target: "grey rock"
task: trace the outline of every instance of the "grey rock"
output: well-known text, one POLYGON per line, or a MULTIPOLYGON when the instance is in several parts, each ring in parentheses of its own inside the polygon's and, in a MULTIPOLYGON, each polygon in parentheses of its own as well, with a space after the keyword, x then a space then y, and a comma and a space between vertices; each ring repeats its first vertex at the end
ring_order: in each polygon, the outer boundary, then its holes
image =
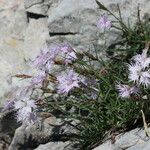
POLYGON ((150 149, 150 140, 147 136, 146 138, 145 132, 144 130, 137 128, 133 130, 125 133, 123 134, 118 135, 115 139, 116 139, 116 141, 113 145, 111 142, 111 140, 109 140, 105 142, 101 145, 97 147, 94 149, 92 150, 120 150, 124 149, 129 150, 146 150, 150 149))
MULTIPOLYGON (((117 31, 113 29, 106 33, 105 38, 107 39, 105 48, 102 46, 104 39, 102 32, 102 31, 97 29, 96 24, 97 21, 100 15, 104 13, 103 11, 98 9, 98 5, 96 4, 95 0, 61 0, 63 1, 57 3, 54 7, 50 8, 48 12, 49 17, 48 20, 49 26, 49 30, 51 34, 56 33, 55 36, 51 36, 49 43, 59 41, 67 41, 69 42, 78 48, 87 49, 91 48, 93 45, 99 49, 101 51, 106 49, 106 48, 120 39, 121 34, 117 31), (66 35, 61 35, 61 33, 66 33, 66 35)), ((146 0, 141 2, 140 0, 139 0, 135 2, 134 0, 128 1, 111 1, 101 0, 100 2, 102 3, 113 12, 117 17, 118 15, 118 11, 117 4, 119 3, 120 8, 122 13, 122 17, 125 22, 130 18, 131 26, 134 25, 137 19, 137 9, 138 3, 140 4, 141 14, 141 18, 143 18, 148 11, 150 7, 146 4, 150 2, 146 0)), ((110 17, 111 20, 114 20, 114 17, 110 17)), ((92 50, 94 49, 93 47, 92 50)))
POLYGON ((11 143, 15 130, 16 129, 18 128, 20 124, 18 124, 15 118, 15 111, 13 110, 7 110, 9 111, 4 111, 0 112, 0 150, 8 150, 9 144, 11 143))
POLYGON ((15 129, 19 127, 19 125, 16 120, 15 113, 17 111, 11 110, 6 110, 8 111, 4 111, 0 112, 0 133, 12 133, 16 130, 15 129))
POLYGON ((106 142, 99 146, 93 149, 94 150, 115 150, 115 146, 111 144, 111 141, 106 141, 106 142))
POLYGON ((7 0, 5 1, 0 1, 0 11, 1 9, 0 18, 0 35, 3 35, 1 36, 0 37, 0 62, 1 71, 0 76, 0 83, 2 86, 0 87, 0 91, 1 103, 3 103, 5 99, 4 97, 6 92, 7 93, 10 90, 11 86, 9 85, 8 84, 6 80, 8 75, 15 73, 15 70, 19 70, 18 69, 25 64, 22 51, 23 37, 23 33, 27 26, 27 17, 25 11, 23 7, 23 1, 18 0, 14 1, 16 0, 9 1, 7 0))
POLYGON ((35 150, 67 150, 67 148, 70 144, 70 142, 68 141, 66 142, 48 142, 50 143, 40 145, 38 148, 34 149, 35 150))
POLYGON ((27 15, 25 11, 26 10, 20 10, 16 11, 16 12, 14 16, 14 21, 11 26, 10 28, 10 32, 11 32, 13 37, 15 38, 22 39, 23 41, 24 35, 23 37, 23 33, 26 29, 28 25, 27 15))
POLYGON ((136 133, 138 129, 136 129, 134 130, 121 135, 116 138, 116 141, 114 145, 115 145, 116 149, 124 149, 132 146, 136 144, 140 138, 139 137, 135 135, 135 131, 136 133))
POLYGON ((41 19, 31 19, 25 31, 24 32, 24 42, 22 46, 22 50, 24 55, 24 58, 27 60, 31 59, 33 60, 39 53, 41 49, 49 38, 49 34, 47 24, 47 19, 43 18, 39 18, 41 19))
POLYGON ((81 34, 84 28, 84 25, 88 25, 92 23, 95 23, 97 15, 97 11, 93 9, 95 9, 97 5, 96 4, 93 0, 84 1, 84 0, 64 0, 60 3, 59 3, 58 7, 54 7, 49 16, 48 23, 49 21, 49 27, 51 32, 69 32, 78 33, 81 29, 81 34), (69 9, 66 9, 67 8, 69 9))
POLYGON ((45 0, 35 0, 31 1, 29 0, 25 0, 25 5, 26 11, 32 13, 36 14, 45 15, 46 17, 49 8, 51 4, 51 1, 45 0))
POLYGON ((142 141, 140 142, 134 146, 131 147, 126 150, 149 150, 150 148, 150 141, 146 142, 142 141))
MULTIPOLYGON (((95 1, 96 0, 85 0, 87 1, 81 0, 62 0, 62 1, 52 8, 50 8, 48 22, 50 35, 51 37, 48 43, 55 43, 59 41, 64 42, 62 41, 66 41, 72 44, 75 48, 75 49, 84 50, 89 50, 94 51, 95 49, 101 52, 102 56, 104 56, 106 47, 104 46, 105 40, 104 41, 103 31, 99 30, 96 26, 96 23, 99 17, 102 13, 103 12, 98 9, 98 6, 95 1), (52 35, 54 34, 55 36, 52 35)), ((106 39, 107 39, 106 43, 107 47, 118 40, 120 37, 120 33, 117 31, 113 29, 109 30, 111 31, 106 32, 106 39)))
POLYGON ((33 6, 34 5, 43 3, 43 0, 31 0, 33 1, 29 0, 25 0, 24 3, 25 4, 25 8, 28 8, 33 6))
MULTIPOLYGON (((7 98, 11 98, 7 96, 14 87, 7 82, 8 77, 9 77, 16 74, 34 74, 35 72, 26 62, 26 60, 32 59, 36 57, 48 38, 49 38, 49 36, 47 24, 47 20, 45 18, 37 19, 39 20, 34 19, 30 19, 30 22, 28 22, 26 11, 22 6, 23 1, 17 0, 16 1, 12 0, 11 3, 7 0, 2 2, 0 0, 0 11, 2 8, 2 10, 0 14, 0 34, 4 36, 0 36, 0 50, 1 48, 0 55, 0 65, 1 69, 0 78, 0 84, 2 85, 0 88, 1 106, 7 98), (12 7, 10 6, 14 6, 14 10, 12 7)), ((12 83, 12 84, 17 86, 20 87, 27 85, 27 81, 20 81, 17 79, 13 78, 12 83)))
POLYGON ((14 137, 9 147, 9 150, 18 150, 22 148, 26 148, 26 149, 34 147, 36 147, 40 144, 48 143, 46 142, 49 141, 50 138, 52 133, 53 133, 53 126, 49 125, 55 123, 56 119, 55 117, 50 117, 49 120, 41 122, 37 122, 28 126, 23 125, 17 129, 16 130, 14 136, 14 137))
POLYGON ((31 7, 30 6, 27 10, 26 8, 27 12, 28 12, 39 15, 43 15, 43 17, 48 15, 46 15, 46 14, 48 10, 49 6, 47 5, 43 5, 41 6, 40 4, 36 4, 38 5, 35 5, 31 7))
MULTIPOLYGON (((59 119, 54 118, 53 116, 46 118, 41 117, 43 116, 41 112, 38 116, 42 119, 28 126, 23 125, 17 129, 16 130, 12 141, 9 147, 9 150, 18 150, 24 148, 28 149, 33 148, 35 148, 39 146, 39 149, 48 147, 51 146, 55 146, 51 148, 53 148, 57 149, 61 147, 65 147, 70 146, 69 144, 70 136, 74 135, 74 132, 76 131, 72 131, 72 128, 68 127, 65 122, 64 122, 59 119), (46 144, 47 145, 41 145, 39 144, 46 144), (50 143, 48 144, 45 143, 50 143)), ((69 150, 69 148, 67 149, 69 150)))

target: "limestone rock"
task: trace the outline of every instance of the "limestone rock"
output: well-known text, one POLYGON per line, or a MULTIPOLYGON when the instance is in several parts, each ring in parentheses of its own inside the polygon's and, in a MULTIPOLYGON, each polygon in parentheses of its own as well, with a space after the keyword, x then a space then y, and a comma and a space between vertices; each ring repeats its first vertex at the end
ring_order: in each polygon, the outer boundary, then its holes
MULTIPOLYGON (((42 115, 38 115, 43 117, 38 119, 42 119, 28 126, 22 125, 21 127, 17 128, 15 132, 14 137, 9 147, 9 150, 17 150, 25 148, 26 149, 35 148, 39 146, 38 150, 42 148, 45 149, 50 146, 52 146, 52 150, 54 150, 61 147, 67 147, 72 142, 69 142, 70 138, 69 137, 75 134, 71 127, 65 125, 67 124, 59 119, 57 119, 53 116, 46 118, 42 115), (40 144, 44 144, 45 145, 40 145, 40 144), (46 144, 47 143, 49 144, 46 144)), ((68 150, 72 150, 70 149, 68 148, 68 150)))
POLYGON ((27 127, 23 125, 17 129, 16 129, 13 140, 12 141, 9 147, 9 150, 17 150, 25 148, 25 149, 34 148, 38 146, 38 145, 43 143, 43 144, 48 142, 53 132, 53 126, 49 125, 52 124, 54 124, 56 119, 55 117, 51 117, 49 120, 49 122, 37 122, 28 126, 27 127))
MULTIPOLYGON (((2 105, 7 98, 8 93, 12 90, 12 85, 8 84, 7 81, 8 76, 24 73, 25 74, 31 74, 35 71, 26 63, 26 60, 32 59, 36 57, 38 54, 41 48, 46 41, 49 36, 47 24, 47 20, 45 18, 37 19, 39 20, 34 19, 30 19, 30 23, 25 9, 23 0, 12 0, 11 2, 7 0, 4 0, 0 1, 0 11, 1 9, 0 18, 0 36, 0 49, 0 68, 1 66, 0 75, 0 85, 1 83, 0 90, 1 103, 0 105, 2 105)), ((23 86, 28 83, 24 80, 23 82, 16 79, 13 79, 13 85, 19 86, 23 86)))
POLYGON ((127 149, 130 150, 149 150, 150 148, 150 141, 146 142, 141 142, 137 144, 136 145, 129 148, 127 149))
POLYGON ((22 66, 25 64, 22 51, 23 39, 23 33, 27 26, 27 18, 23 5, 23 1, 17 0, 7 1, 9 0, 4 0, 0 1, 0 11, 1 9, 0 18, 0 65, 1 68, 0 73, 0 85, 1 83, 0 90, 0 97, 2 97, 1 102, 2 103, 3 103, 5 92, 8 92, 10 88, 6 81, 7 80, 7 76, 20 70, 21 70, 22 66))
POLYGON ((15 131, 15 129, 19 127, 19 125, 16 120, 15 117, 15 111, 13 110, 8 110, 10 111, 0 112, 0 150, 8 150, 9 144, 10 144, 13 137, 13 135, 15 131))
POLYGON ((41 18, 37 20, 35 19, 30 19, 30 21, 25 32, 24 33, 24 44, 22 45, 22 49, 24 53, 24 56, 26 60, 30 59, 34 59, 39 53, 41 49, 49 38, 49 34, 47 24, 47 20, 45 18, 41 18))
MULTIPOLYGON (((98 5, 96 4, 95 0, 62 0, 62 1, 58 3, 55 7, 49 9, 48 14, 49 16, 48 21, 49 25, 49 29, 51 37, 49 43, 59 41, 67 41, 78 47, 82 48, 83 49, 93 49, 91 50, 95 49, 90 47, 94 46, 101 51, 105 49, 102 45, 103 41, 103 35, 101 30, 97 29, 96 24, 97 21, 100 15, 104 13, 104 11, 98 9, 98 5)), ((134 0, 126 1, 112 1, 100 0, 101 4, 102 3, 114 13, 118 16, 118 11, 117 4, 119 4, 122 13, 122 17, 125 22, 130 18, 130 23, 132 27, 135 23, 137 19, 137 9, 138 3, 140 4, 141 16, 142 19, 149 9, 150 4, 148 6, 149 1, 145 0, 143 1, 139 0, 135 2, 134 0)), ((117 30, 111 29, 110 32, 107 32, 105 37, 107 40, 105 45, 109 46, 119 40, 121 35, 120 34, 117 30)), ((115 20, 114 17, 110 17, 111 20, 115 20)))
POLYGON ((66 150, 67 149, 67 145, 68 147, 70 143, 69 141, 65 142, 50 142, 46 144, 42 144, 37 148, 33 150, 66 150))
POLYGON ((113 145, 110 140, 109 140, 105 142, 101 145, 97 147, 94 149, 92 150, 119 150, 123 149, 130 150, 146 150, 150 149, 150 140, 145 134, 144 130, 142 129, 137 128, 133 130, 119 135, 115 138, 116 140, 116 141, 113 145))
MULTIPOLYGON (((50 8, 49 19, 48 17, 49 30, 51 38, 50 37, 49 43, 60 41, 66 41, 70 43, 76 47, 76 49, 85 50, 89 50, 89 48, 92 52, 96 47, 96 50, 98 50, 102 52, 104 49, 103 40, 104 42, 104 37, 102 33, 103 31, 99 30, 96 26, 96 23, 101 13, 103 12, 98 9, 98 5, 96 4, 95 0, 85 0, 87 1, 81 0, 62 0, 58 5, 52 8, 50 8)), ((107 45, 110 45, 117 40, 120 36, 119 32, 115 30, 112 30, 107 32, 107 45)))
POLYGON ((25 0, 24 2, 25 4, 25 8, 28 8, 33 6, 34 5, 43 3, 43 0, 31 0, 33 1, 29 0, 25 0))
POLYGON ((49 8, 53 8, 54 7, 57 2, 58 4, 58 0, 31 0, 33 1, 29 0, 25 0, 25 5, 26 11, 31 13, 43 15, 47 16, 47 14, 49 10, 49 8))

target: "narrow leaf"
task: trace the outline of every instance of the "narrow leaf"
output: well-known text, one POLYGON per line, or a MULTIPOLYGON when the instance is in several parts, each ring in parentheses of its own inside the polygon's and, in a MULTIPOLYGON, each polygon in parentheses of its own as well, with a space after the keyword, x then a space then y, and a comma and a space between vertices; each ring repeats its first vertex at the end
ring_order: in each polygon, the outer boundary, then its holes
POLYGON ((98 1, 96 0, 96 2, 99 6, 99 8, 103 10, 108 11, 108 9, 102 4, 98 1))

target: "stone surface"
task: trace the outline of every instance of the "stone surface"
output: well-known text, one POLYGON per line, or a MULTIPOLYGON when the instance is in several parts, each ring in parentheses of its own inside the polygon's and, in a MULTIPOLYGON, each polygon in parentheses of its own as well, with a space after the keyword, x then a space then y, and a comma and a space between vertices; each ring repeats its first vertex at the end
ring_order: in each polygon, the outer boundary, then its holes
POLYGON ((53 126, 49 125, 51 124, 54 125, 56 121, 56 118, 54 117, 50 117, 48 122, 42 121, 44 122, 37 122, 28 126, 27 127, 23 125, 17 129, 16 129, 13 140, 12 141, 9 147, 9 150, 13 150, 24 149, 34 148, 38 146, 39 144, 46 143, 50 140, 51 136, 53 133, 53 126))
POLYGON ((136 145, 129 148, 127 149, 130 150, 149 150, 150 148, 150 141, 146 142, 141 141, 140 143, 136 144, 136 145))
MULTIPOLYGON (((24 1, 22 0, 12 0, 11 2, 7 0, 2 0, 0 3, 0 35, 4 35, 0 37, 0 68, 1 66, 0 75, 0 90, 1 106, 4 102, 6 98, 7 99, 8 92, 12 89, 12 86, 7 83, 7 77, 13 75, 20 73, 32 74, 35 71, 31 69, 31 68, 26 62, 26 60, 33 59, 39 52, 41 48, 45 43, 49 36, 47 24, 47 20, 45 18, 35 19, 32 18, 29 20, 27 13, 24 7, 24 1)), ((18 87, 22 86, 27 83, 25 81, 21 82, 18 80, 14 79, 12 84, 16 84, 18 87)))
MULTIPOLYGON (((6 80, 8 75, 11 74, 15 73, 20 70, 22 69, 22 67, 25 63, 23 57, 24 57, 22 51, 23 37, 23 33, 26 28, 27 24, 27 17, 25 11, 23 7, 23 1, 17 0, 7 1, 9 0, 3 1, 4 0, 0 1, 0 12, 1 10, 0 17, 0 35, 4 35, 2 36, 0 36, 0 68, 1 66, 0 75, 0 97, 4 96, 5 92, 9 91, 10 87, 7 83, 6 80)), ((1 98, 1 102, 4 100, 1 98)))
POLYGON ((57 0, 53 1, 55 0, 31 0, 33 1, 29 0, 25 0, 25 5, 26 11, 30 12, 31 13, 43 15, 47 16, 47 13, 50 7, 53 7, 54 3, 56 3, 59 1, 57 0))
POLYGON ((28 8, 34 6, 34 5, 43 3, 43 0, 31 0, 33 1, 29 0, 25 0, 24 3, 25 1, 25 8, 28 8))
MULTIPOLYGON (((82 48, 83 49, 90 49, 88 48, 94 49, 93 46, 98 47, 98 49, 102 51, 104 49, 102 45, 103 41, 102 39, 104 38, 102 32, 96 28, 96 22, 100 15, 104 13, 104 11, 98 9, 98 5, 96 4, 95 0, 63 0, 54 7, 49 9, 50 10, 48 14, 49 16, 48 20, 50 33, 56 33, 57 37, 55 38, 51 38, 50 43, 53 41, 57 40, 64 41, 62 40, 67 41, 78 47, 82 48), (66 33, 66 36, 62 36, 61 33, 66 33)), ((117 4, 119 4, 122 13, 122 17, 125 22, 130 18, 131 25, 132 27, 137 19, 137 12, 138 2, 140 5, 141 13, 141 17, 142 19, 147 12, 148 14, 149 7, 148 3, 150 3, 149 1, 145 0, 139 0, 135 2, 134 0, 126 1, 122 1, 118 0, 116 1, 112 1, 100 0, 101 4, 102 3, 114 13, 118 16, 118 11, 117 4)), ((107 46, 108 46, 115 42, 120 38, 120 34, 115 30, 111 29, 111 32, 108 32, 105 37, 106 37, 107 41, 107 46)), ((111 19, 114 20, 113 16, 111 19)))
POLYGON ((45 18, 41 18, 37 20, 35 19, 30 19, 30 21, 25 32, 24 33, 24 44, 22 45, 22 49, 24 53, 24 56, 26 60, 33 59, 39 54, 40 50, 48 39, 49 39, 49 34, 47 26, 47 20, 45 18))
POLYGON ((133 130, 125 133, 123 134, 118 135, 115 139, 116 139, 116 141, 113 145, 110 140, 109 140, 105 142, 101 145, 97 147, 94 149, 92 150, 120 150, 124 149, 129 150, 149 150, 150 148, 150 140, 145 134, 144 130, 142 129, 137 128, 133 130))
MULTIPOLYGON (((40 50, 46 42, 51 45, 53 43, 67 41, 71 43, 76 49, 83 50, 91 50, 96 49, 101 51, 104 50, 104 39, 107 38, 106 45, 108 46, 120 39, 120 34, 117 30, 112 29, 106 33, 106 37, 103 36, 103 31, 97 29, 96 24, 99 17, 104 11, 99 10, 95 0, 0 0, 0 69, 0 92, 1 104, 11 95, 9 91, 15 88, 6 81, 8 76, 20 73, 31 74, 35 72, 26 62, 26 60, 33 59, 38 54, 40 50)), ((150 143, 148 138, 146 138, 143 130, 136 129, 128 133, 116 137, 116 143, 112 145, 110 140, 103 144, 94 150, 119 150, 123 149, 132 150, 146 150, 150 149, 150 143)), ((25 128, 21 127, 16 130, 14 138, 9 148, 10 150, 14 150, 28 143, 31 147, 38 146, 41 142, 45 143, 43 137, 47 138, 51 133, 53 128, 49 124, 50 118, 44 124, 44 130, 40 131, 36 125, 25 128), (31 132, 34 140, 38 141, 33 145, 27 141, 31 138, 31 132), (42 136, 42 140, 38 138, 42 136)), ((137 7, 140 3, 141 16, 142 20, 149 13, 150 7, 150 0, 117 0, 113 1, 107 0, 100 0, 103 4, 111 10, 118 16, 117 2, 119 4, 122 14, 122 18, 127 22, 128 18, 130 18, 131 26, 133 26, 137 18, 137 7)), ((11 140, 11 138, 3 135, 5 125, 10 129, 12 125, 13 121, 8 122, 0 116, 1 123, 0 130, 2 134, 0 134, 0 139, 8 139, 8 144, 11 140)), ((51 146, 53 149, 57 149, 61 146, 65 146, 67 142, 61 142, 57 143, 51 142, 45 145, 40 145, 37 149, 42 147, 43 149, 51 146)), ((58 126, 57 131, 61 132, 70 130, 72 129, 65 126, 62 127, 60 122, 53 120, 58 126)), ((26 81, 21 81, 13 78, 13 83, 20 87, 26 84, 26 81)), ((4 144, 7 148, 9 144, 5 145, 4 140, 0 140, 0 149, 3 149, 4 144)), ((111 16, 110 19, 115 20, 111 16)), ((4 131, 10 131, 9 129, 4 131)))
POLYGON ((0 150, 8 150, 9 144, 10 144, 14 134, 15 130, 16 129, 18 128, 20 124, 18 124, 15 118, 15 111, 13 110, 9 110, 11 111, 0 112, 0 150))
POLYGON ((26 126, 22 125, 22 126, 16 129, 13 139, 9 147, 9 150, 16 150, 23 149, 23 148, 28 150, 29 149, 33 149, 37 147, 38 147, 37 150, 43 149, 43 150, 47 148, 51 150, 64 149, 62 148, 67 147, 68 149, 65 150, 72 150, 70 149, 71 142, 69 142, 69 137, 73 135, 75 131, 70 127, 66 126, 66 123, 62 121, 59 119, 57 119, 53 116, 46 118, 40 113, 41 115, 38 116, 42 116, 44 117, 39 117, 39 121, 35 122, 35 123, 28 126, 26 126))
MULTIPOLYGON (((17 73, 30 73, 35 72, 27 65, 25 60, 31 59, 35 57, 46 42, 50 44, 60 42, 66 41, 71 43, 76 49, 83 50, 92 50, 96 49, 101 51, 104 50, 104 38, 101 30, 97 29, 96 24, 99 17, 104 11, 99 10, 95 0, 31 0, 0 0, 0 36, 0 57, 0 86, 0 90, 1 104, 5 100, 4 98, 12 87, 7 84, 6 80, 8 75, 13 75, 17 73), (30 15, 27 13, 31 13, 30 15)), ((137 4, 140 3, 141 14, 143 19, 144 14, 149 13, 150 1, 146 0, 140 0, 136 1, 132 0, 118 1, 120 0, 112 1, 100 0, 104 5, 110 9, 118 16, 118 13, 116 5, 119 3, 122 14, 123 19, 126 20, 130 16, 133 23, 136 20, 137 4)), ((107 41, 107 47, 113 43, 120 38, 120 34, 118 34, 118 31, 112 29, 106 33, 107 41)), ((15 83, 19 86, 24 83, 15 80, 15 83)))
POLYGON ((34 149, 35 150, 64 150, 69 146, 70 142, 66 141, 68 142, 48 142, 50 143, 40 145, 38 148, 34 149))

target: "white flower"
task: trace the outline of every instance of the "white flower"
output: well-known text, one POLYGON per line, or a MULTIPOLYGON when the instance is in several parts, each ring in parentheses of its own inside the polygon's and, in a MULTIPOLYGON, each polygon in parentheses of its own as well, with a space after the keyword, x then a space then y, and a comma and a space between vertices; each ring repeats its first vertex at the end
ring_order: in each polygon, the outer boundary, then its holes
POLYGON ((147 87, 148 86, 150 85, 150 73, 147 71, 143 71, 145 72, 141 72, 141 77, 140 75, 139 83, 142 84, 147 87))
POLYGON ((20 100, 16 102, 15 101, 14 107, 18 110, 17 113, 17 121, 20 122, 27 124, 34 122, 36 119, 36 115, 34 111, 37 107, 35 104, 35 101, 34 100, 22 99, 24 100, 20 100))
POLYGON ((136 64, 130 64, 128 65, 129 69, 128 67, 129 73, 129 78, 131 81, 138 82, 139 80, 139 78, 141 74, 142 69, 140 65, 136 64))
POLYGON ((140 65, 141 65, 142 68, 145 68, 149 66, 150 64, 150 57, 147 57, 147 54, 143 52, 142 54, 135 55, 133 58, 134 61, 140 65))
POLYGON ((72 61, 77 59, 77 57, 74 51, 71 52, 67 54, 64 62, 66 63, 64 64, 68 64, 72 62, 72 61))
POLYGON ((41 87, 43 82, 47 77, 47 73, 46 75, 45 71, 39 71, 37 75, 32 77, 31 82, 31 86, 37 86, 41 87))
POLYGON ((14 108, 14 106, 15 100, 13 99, 11 100, 6 101, 3 107, 2 111, 10 110, 10 109, 14 108))
POLYGON ((18 100, 20 101, 15 102, 14 106, 16 110, 17 109, 20 109, 26 106, 26 103, 24 101, 18 100))
POLYGON ((20 100, 16 102, 15 103, 14 105, 15 109, 20 109, 24 107, 30 107, 36 109, 35 101, 33 100, 29 100, 23 99, 25 100, 20 100))
POLYGON ((111 28, 112 24, 112 23, 109 19, 108 21, 108 17, 104 15, 101 17, 100 17, 97 23, 97 27, 101 29, 107 29, 111 28))
POLYGON ((146 86, 146 87, 150 85, 150 73, 148 71, 144 71, 141 65, 137 64, 133 64, 129 65, 129 79, 132 81, 136 82, 145 86, 146 86))
POLYGON ((23 108, 18 110, 17 115, 17 121, 20 122, 27 124, 33 123, 36 119, 36 114, 33 112, 31 107, 25 107, 23 108))
POLYGON ((130 87, 127 85, 118 84, 117 86, 116 84, 116 88, 117 88, 119 92, 119 96, 121 97, 128 98, 130 97, 130 87))
POLYGON ((116 85, 117 90, 119 91, 119 96, 125 98, 129 98, 131 94, 133 94, 134 92, 134 94, 138 92, 139 91, 137 87, 131 87, 128 85, 120 84, 120 83, 116 85))
POLYGON ((57 77, 58 83, 59 81, 58 88, 58 93, 67 93, 72 89, 75 87, 79 87, 79 83, 78 85, 80 79, 77 73, 74 72, 74 70, 68 70, 65 74, 61 74, 57 77))

